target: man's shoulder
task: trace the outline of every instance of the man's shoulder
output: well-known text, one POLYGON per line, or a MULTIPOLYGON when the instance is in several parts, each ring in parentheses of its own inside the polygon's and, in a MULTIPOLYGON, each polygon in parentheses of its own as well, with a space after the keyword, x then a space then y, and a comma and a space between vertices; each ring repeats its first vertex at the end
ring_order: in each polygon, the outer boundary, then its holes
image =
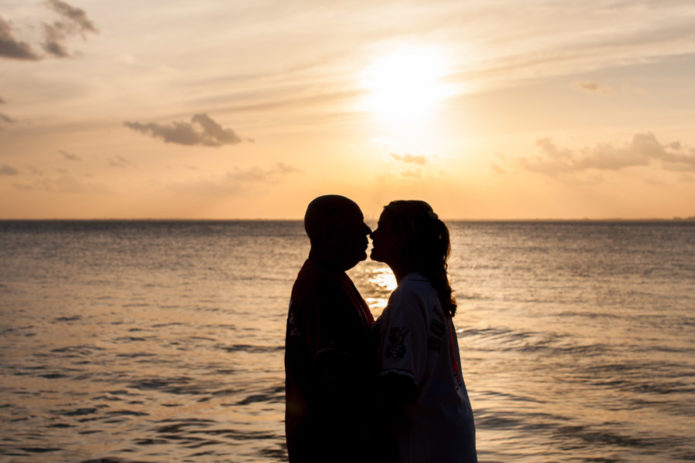
POLYGON ((295 282, 295 286, 312 287, 322 286, 328 284, 339 284, 339 277, 334 272, 319 266, 305 264, 299 272, 295 282))
POLYGON ((300 271, 295 281, 292 292, 294 298, 302 299, 306 297, 313 299, 323 299, 327 298, 332 299, 345 297, 349 297, 350 289, 349 281, 347 275, 340 275, 328 269, 315 265, 309 265, 305 264, 300 271))

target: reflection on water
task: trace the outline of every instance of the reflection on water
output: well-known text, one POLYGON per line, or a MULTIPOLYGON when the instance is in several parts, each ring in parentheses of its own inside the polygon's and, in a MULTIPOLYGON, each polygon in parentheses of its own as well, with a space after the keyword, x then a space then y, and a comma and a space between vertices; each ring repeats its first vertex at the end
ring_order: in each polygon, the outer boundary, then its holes
POLYGON ((363 296, 372 311, 375 318, 379 316, 387 304, 389 296, 393 290, 398 286, 394 275, 391 271, 389 267, 378 262, 369 261, 360 264, 357 268, 349 272, 351 277, 355 283, 362 291, 363 296))
MULTIPOLYGON (((0 222, 0 461, 48 461, 56 462, 283 461, 283 339, 288 294, 308 247, 300 222, 0 222)), ((459 304, 456 318, 464 372, 476 415, 480 459, 484 462, 683 462, 695 460, 695 314, 695 227, 687 224, 659 223, 452 223, 453 250, 449 268, 459 304)), ((367 260, 349 272, 377 316, 383 309, 396 281, 385 265, 367 260)))

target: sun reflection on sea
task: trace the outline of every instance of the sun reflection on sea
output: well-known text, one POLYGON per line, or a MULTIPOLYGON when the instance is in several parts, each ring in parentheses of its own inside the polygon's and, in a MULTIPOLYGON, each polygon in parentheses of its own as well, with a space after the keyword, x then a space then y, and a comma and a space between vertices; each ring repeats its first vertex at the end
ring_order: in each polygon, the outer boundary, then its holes
POLYGON ((372 261, 361 262, 361 263, 349 272, 351 277, 362 294, 375 318, 379 316, 386 306, 391 292, 398 286, 394 275, 388 267, 380 263, 372 261))
POLYGON ((397 283, 394 275, 391 270, 387 267, 381 267, 371 271, 372 276, 369 279, 370 282, 376 285, 385 290, 390 292, 396 289, 397 283))

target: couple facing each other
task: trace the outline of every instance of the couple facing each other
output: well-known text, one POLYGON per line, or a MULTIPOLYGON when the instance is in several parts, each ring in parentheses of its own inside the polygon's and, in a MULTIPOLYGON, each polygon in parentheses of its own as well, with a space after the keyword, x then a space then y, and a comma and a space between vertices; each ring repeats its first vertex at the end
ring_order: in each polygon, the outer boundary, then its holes
POLYGON ((308 206, 304 221, 312 248, 293 286, 287 322, 285 354, 286 390, 285 428, 290 463, 317 462, 432 462, 477 462, 473 415, 462 375, 455 329, 452 320, 456 307, 446 271, 450 247, 448 228, 424 201, 394 201, 385 207, 373 232, 364 222, 363 214, 357 204, 343 196, 329 195, 316 198, 308 206), (345 272, 367 257, 368 235, 373 239, 371 259, 387 264, 395 275, 398 284, 380 318, 375 322, 365 302, 345 272))

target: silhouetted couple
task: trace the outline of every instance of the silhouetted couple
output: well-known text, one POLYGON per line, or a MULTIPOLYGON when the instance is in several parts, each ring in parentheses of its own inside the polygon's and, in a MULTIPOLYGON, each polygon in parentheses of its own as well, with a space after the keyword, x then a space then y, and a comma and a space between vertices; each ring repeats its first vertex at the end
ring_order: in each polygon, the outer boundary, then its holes
POLYGON ((456 308, 446 270, 450 246, 448 228, 424 201, 394 201, 384 208, 375 231, 371 232, 358 205, 343 196, 329 195, 316 198, 308 206, 304 222, 312 247, 293 287, 287 322, 285 361, 286 379, 286 433, 290 463, 319 462, 324 463, 411 462, 418 463, 477 462, 473 416, 462 375, 455 329, 452 320, 456 308), (345 272, 367 257, 368 235, 373 239, 372 259, 388 264, 399 283, 380 318, 375 322, 365 302, 345 272))

